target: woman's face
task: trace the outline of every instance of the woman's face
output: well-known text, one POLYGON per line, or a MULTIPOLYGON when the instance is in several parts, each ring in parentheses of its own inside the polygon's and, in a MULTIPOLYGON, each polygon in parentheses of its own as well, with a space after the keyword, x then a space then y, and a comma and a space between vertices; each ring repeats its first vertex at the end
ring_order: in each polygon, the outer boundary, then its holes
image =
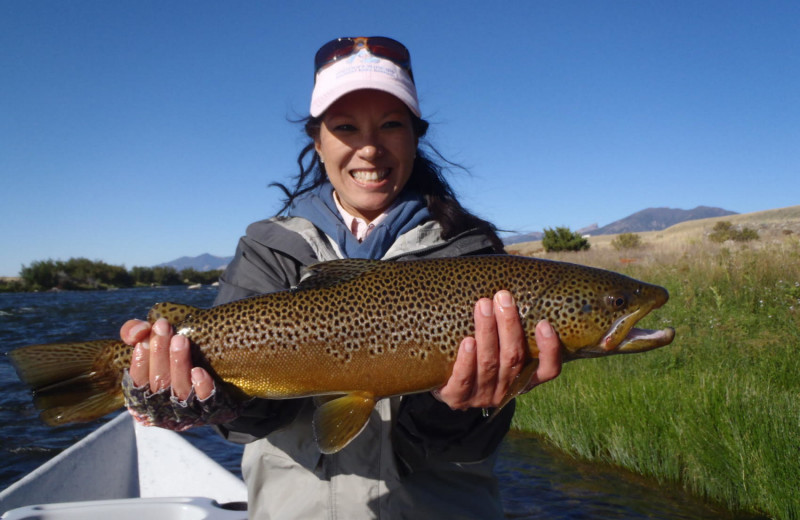
POLYGON ((418 141, 413 131, 411 116, 405 104, 390 94, 375 90, 358 90, 344 96, 331 105, 323 115, 319 134, 315 139, 315 149, 324 163, 325 170, 343 208, 356 217, 371 221, 387 209, 403 189, 411 174, 418 141))

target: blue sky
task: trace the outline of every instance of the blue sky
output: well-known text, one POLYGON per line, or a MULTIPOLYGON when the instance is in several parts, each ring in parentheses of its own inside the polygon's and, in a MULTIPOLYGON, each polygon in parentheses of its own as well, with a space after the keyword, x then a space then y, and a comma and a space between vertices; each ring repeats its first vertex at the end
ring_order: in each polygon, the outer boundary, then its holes
POLYGON ((281 194, 267 185, 296 174, 295 160, 304 142, 299 127, 288 120, 306 116, 313 79, 313 54, 321 44, 340 35, 388 35, 403 41, 410 50, 424 116, 432 122, 431 141, 449 159, 469 167, 469 174, 456 170, 450 179, 467 207, 503 228, 523 232, 558 226, 604 225, 647 207, 692 208, 701 204, 748 212, 800 204, 800 3, 793 1, 544 1, 496 2, 374 1, 369 2, 65 1, 6 0, 0 3, 0 245, 0 275, 14 275, 35 260, 85 257, 131 268, 204 253, 229 256, 248 223, 274 215, 281 194))

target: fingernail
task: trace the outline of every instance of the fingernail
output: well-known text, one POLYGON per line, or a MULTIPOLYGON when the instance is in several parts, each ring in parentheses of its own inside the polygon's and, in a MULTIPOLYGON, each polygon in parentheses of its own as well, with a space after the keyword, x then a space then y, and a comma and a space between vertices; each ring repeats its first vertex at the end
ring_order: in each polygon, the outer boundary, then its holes
POLYGON ((489 317, 493 315, 493 310, 492 303, 485 299, 483 299, 478 302, 481 314, 484 316, 489 317))
POLYGON ((501 291, 497 293, 496 297, 498 301, 502 307, 506 308, 514 306, 513 298, 509 292, 505 291, 501 291))
POLYGON ((150 349, 150 345, 148 340, 147 340, 140 342, 138 345, 144 350, 148 350, 150 349))
POLYGON ((169 333, 169 323, 166 319, 160 318, 153 324, 152 328, 155 333, 159 336, 167 336, 169 333))
POLYGON ((170 344, 170 351, 175 352, 179 352, 186 349, 187 345, 182 336, 176 336, 174 340, 170 344))
POLYGON ((178 354, 170 356, 170 361, 177 365, 183 362, 183 360, 180 355, 186 349, 186 345, 181 341, 172 341, 169 346, 169 350, 171 354, 178 354))
POLYGON ((545 320, 539 321, 539 329, 542 336, 546 338, 550 338, 554 336, 555 332, 552 326, 545 320))
POLYGON ((470 338, 466 338, 462 343, 462 347, 466 352, 471 353, 475 351, 475 347, 476 347, 474 339, 470 338))
POLYGON ((198 367, 194 367, 191 371, 191 381, 193 386, 195 386, 199 384, 202 377, 202 369, 198 367))
POLYGON ((149 328, 151 324, 144 322, 146 323, 141 323, 133 327, 129 332, 129 337, 135 337, 141 332, 149 328))
POLYGON ((197 386, 200 381, 200 368, 195 366, 192 370, 191 374, 192 382, 192 386, 197 386))

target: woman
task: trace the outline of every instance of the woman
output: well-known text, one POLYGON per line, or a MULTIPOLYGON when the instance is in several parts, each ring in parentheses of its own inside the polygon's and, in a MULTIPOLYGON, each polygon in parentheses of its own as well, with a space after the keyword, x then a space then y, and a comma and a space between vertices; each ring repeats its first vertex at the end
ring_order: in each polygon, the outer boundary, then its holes
MULTIPOLYGON (((438 391, 379 401, 365 429, 352 443, 334 455, 320 455, 312 436, 311 419, 315 405, 311 398, 277 401, 254 399, 232 417, 218 415, 225 407, 225 396, 215 390, 213 379, 203 369, 191 366, 188 341, 161 319, 152 326, 134 319, 121 329, 122 339, 135 347, 128 383, 129 408, 142 420, 179 429, 198 422, 214 422, 222 435, 235 442, 245 442, 243 472, 248 486, 250 515, 256 518, 503 518, 493 467, 499 443, 507 431, 513 414, 513 402, 489 422, 481 409, 498 406, 519 369, 527 344, 511 294, 501 290, 494 298, 475 302, 475 336, 462 339, 451 379, 438 391), (173 394, 169 420, 145 404, 159 395, 173 394), (199 420, 181 418, 181 407, 199 399, 207 413, 199 420)), ((221 278, 217 305, 247 296, 285 289, 297 284, 305 265, 344 257, 400 260, 503 252, 493 226, 467 212, 456 200, 436 165, 417 146, 428 128, 420 112, 407 49, 389 38, 340 38, 323 46, 316 55, 315 85, 305 129, 312 142, 300 154, 301 171, 292 190, 280 185, 288 197, 281 216, 252 224, 238 246, 236 256, 221 278)), ((536 339, 541 351, 540 365, 528 388, 556 377, 560 371, 559 343, 551 327, 544 321, 536 326, 536 339)))

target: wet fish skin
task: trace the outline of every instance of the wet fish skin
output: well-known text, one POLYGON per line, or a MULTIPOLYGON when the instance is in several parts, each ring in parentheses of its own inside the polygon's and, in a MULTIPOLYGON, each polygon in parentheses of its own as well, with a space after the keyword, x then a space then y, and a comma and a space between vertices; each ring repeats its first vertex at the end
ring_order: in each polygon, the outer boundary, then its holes
MULTIPOLYGON (((564 360, 646 351, 671 343, 675 330, 639 331, 634 323, 668 300, 667 290, 616 273, 573 264, 506 255, 392 262, 361 260, 345 260, 316 264, 297 288, 204 309, 169 303, 156 304, 147 319, 152 322, 162 316, 191 341, 195 363, 208 369, 228 390, 243 399, 254 397, 281 399, 318 395, 341 395, 317 408, 314 427, 320 449, 328 454, 339 450, 361 431, 378 398, 428 391, 442 386, 450 376, 460 340, 474 333, 473 310, 476 301, 506 288, 514 295, 529 345, 528 359, 518 380, 509 392, 506 402, 521 392, 537 365, 538 350, 534 338, 535 323, 545 318, 553 325, 564 347, 564 360)), ((130 363, 131 348, 119 341, 111 341, 23 347, 10 354, 21 378, 35 390, 37 406, 43 409, 42 418, 50 424, 90 420, 122 406, 119 380, 130 363)))

